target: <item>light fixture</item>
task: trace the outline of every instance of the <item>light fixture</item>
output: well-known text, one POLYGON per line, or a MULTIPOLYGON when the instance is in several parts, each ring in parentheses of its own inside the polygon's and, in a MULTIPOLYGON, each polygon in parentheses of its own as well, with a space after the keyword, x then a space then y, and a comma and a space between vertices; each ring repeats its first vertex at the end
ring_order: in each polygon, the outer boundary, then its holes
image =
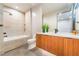
POLYGON ((36 16, 36 13, 33 12, 32 15, 35 16, 36 16))
POLYGON ((59 13, 60 17, 62 14, 63 13, 59 13))
POLYGON ((14 7, 17 9, 18 7, 19 6, 14 7))

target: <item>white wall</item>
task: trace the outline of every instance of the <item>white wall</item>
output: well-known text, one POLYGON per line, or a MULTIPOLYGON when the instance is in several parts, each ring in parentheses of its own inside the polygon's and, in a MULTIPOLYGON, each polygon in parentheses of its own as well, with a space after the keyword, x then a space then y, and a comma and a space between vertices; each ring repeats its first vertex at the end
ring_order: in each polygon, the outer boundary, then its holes
MULTIPOLYGON (((2 10, 2 5, 0 3, 0 25, 3 25, 3 16, 2 11, 1 8, 2 10)), ((2 40, 2 36, 3 32, 2 34, 3 29, 2 31, 3 26, 0 26, 0 44, 2 40)))
POLYGON ((31 22, 32 24, 31 19, 31 11, 29 9, 29 11, 25 13, 25 34, 31 36, 32 32, 32 28, 31 30, 32 25, 31 22))
POLYGON ((12 15, 8 15, 10 14, 5 12, 3 14, 3 20, 4 28, 4 32, 6 32, 8 37, 9 35, 10 37, 13 36, 23 35, 24 33, 24 14, 22 14, 22 13, 12 9, 5 7, 4 6, 4 10, 9 12, 13 14, 12 15))
MULTIPOLYGON (((7 32, 8 35, 7 39, 10 39, 8 37, 14 36, 23 35, 24 33, 24 16, 25 18, 24 14, 21 13, 15 10, 8 8, 5 7, 4 10, 8 11, 12 13, 12 15, 10 15, 7 13, 3 13, 3 18, 2 16, 3 20, 3 26, 4 24, 3 28, 5 32, 7 32)), ((2 40, 4 39, 3 37, 1 41, 1 37, 2 37, 1 34, 0 32, 0 36, 1 36, 0 38, 1 43, 0 44, 0 54, 2 54, 7 51, 11 50, 20 46, 26 44, 26 42, 28 38, 25 38, 21 39, 23 38, 19 39, 5 42, 2 40)), ((0 31, 1 32, 2 32, 3 35, 3 32, 1 30, 1 28, 0 31)), ((0 18, 0 20, 1 20, 1 19, 0 18)), ((11 39, 12 39, 12 38, 11 37, 11 39)))
POLYGON ((37 32, 41 32, 42 30, 42 12, 41 7, 35 7, 37 8, 32 8, 32 35, 36 34, 37 32))
MULTIPOLYGON (((3 27, 1 25, 0 30, 0 55, 2 53, 2 49, 3 39, 3 27)), ((1 4, 0 5, 0 25, 4 24, 3 23, 3 16, 1 8, 2 9, 3 8, 1 4)))
POLYGON ((53 32, 55 30, 57 22, 57 15, 56 17, 57 13, 56 11, 55 13, 53 13, 49 15, 43 17, 43 21, 44 25, 45 23, 49 25, 49 32, 53 32))

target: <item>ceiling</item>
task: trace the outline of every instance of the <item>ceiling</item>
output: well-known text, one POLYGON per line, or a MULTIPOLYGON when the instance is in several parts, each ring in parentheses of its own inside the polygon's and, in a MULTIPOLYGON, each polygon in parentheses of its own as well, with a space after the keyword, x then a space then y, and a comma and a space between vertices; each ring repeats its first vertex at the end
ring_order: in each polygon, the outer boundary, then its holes
POLYGON ((49 13, 54 12, 65 9, 69 10, 71 5, 72 4, 66 3, 45 3, 47 4, 42 4, 42 8, 43 14, 45 14, 49 13))
POLYGON ((39 4, 33 3, 4 3, 3 5, 7 7, 9 7, 17 10, 24 13, 28 11, 29 9, 38 5, 39 4))
POLYGON ((44 15, 45 14, 49 12, 52 12, 62 9, 69 7, 71 4, 67 3, 40 3, 42 4, 36 3, 4 3, 5 6, 15 9, 24 13, 30 9, 31 8, 36 7, 34 6, 39 6, 40 5, 42 9, 44 15))

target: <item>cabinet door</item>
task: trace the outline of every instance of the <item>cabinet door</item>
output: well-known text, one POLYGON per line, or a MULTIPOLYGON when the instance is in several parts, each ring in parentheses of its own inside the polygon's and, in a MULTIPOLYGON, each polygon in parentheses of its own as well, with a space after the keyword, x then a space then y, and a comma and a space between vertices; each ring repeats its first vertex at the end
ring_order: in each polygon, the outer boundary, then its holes
POLYGON ((41 48, 42 44, 41 43, 41 39, 42 35, 38 34, 36 34, 36 47, 37 47, 41 48))
POLYGON ((45 50, 49 51, 51 48, 50 49, 51 45, 50 47, 51 43, 51 39, 50 41, 51 37, 50 36, 44 35, 39 35, 39 33, 36 37, 36 46, 45 50))
POLYGON ((53 36, 51 42, 52 40, 52 53, 56 54, 54 55, 62 56, 64 53, 63 54, 64 50, 64 39, 61 37, 53 36))
POLYGON ((74 39, 68 38, 64 38, 64 55, 67 56, 73 56, 74 55, 73 51, 74 53, 74 39))
POLYGON ((49 36, 49 37, 47 41, 47 51, 51 53, 53 52, 54 55, 54 53, 53 50, 54 52, 54 47, 56 47, 52 44, 54 44, 54 42, 52 38, 52 36, 49 36))
POLYGON ((57 40, 55 39, 58 39, 54 36, 53 35, 51 42, 51 52, 56 55, 57 55, 57 40))
POLYGON ((74 39, 74 56, 79 56, 79 40, 78 39, 74 39))
POLYGON ((56 52, 58 56, 62 56, 64 53, 64 38, 60 37, 56 37, 56 52))
POLYGON ((51 37, 52 36, 43 35, 42 38, 42 48, 48 51, 49 51, 50 47, 50 43, 51 39, 50 41, 51 37))
POLYGON ((52 36, 44 35, 38 35, 37 38, 37 47, 41 48, 56 55, 62 56, 64 53, 62 52, 64 52, 63 48, 64 50, 64 39, 61 37, 52 36))

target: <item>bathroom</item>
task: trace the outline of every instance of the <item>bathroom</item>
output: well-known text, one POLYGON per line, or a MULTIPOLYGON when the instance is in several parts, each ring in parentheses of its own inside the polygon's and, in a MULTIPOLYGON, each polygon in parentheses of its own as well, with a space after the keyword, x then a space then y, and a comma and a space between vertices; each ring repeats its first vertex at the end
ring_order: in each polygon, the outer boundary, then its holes
POLYGON ((16 4, 12 4, 5 3, 7 4, 0 4, 1 5, 0 9, 1 7, 0 11, 1 9, 1 16, 2 18, 1 19, 2 23, 1 21, 0 25, 3 25, 1 27, 2 31, 1 29, 0 31, 3 33, 1 34, 0 35, 3 35, 0 37, 1 39, 0 40, 1 44, 0 42, 1 47, 0 45, 1 50, 0 48, 0 54, 2 54, 8 51, 16 48, 26 44, 27 45, 31 45, 29 46, 31 47, 25 46, 29 48, 26 49, 32 49, 30 48, 35 47, 35 39, 32 39, 35 35, 36 32, 34 27, 33 26, 37 26, 36 25, 35 23, 37 22, 41 24, 38 24, 38 30, 37 28, 38 32, 42 31, 40 30, 41 28, 40 27, 42 23, 42 20, 39 19, 43 19, 42 18, 41 14, 42 15, 41 9, 38 7, 36 7, 40 4, 36 5, 38 4, 27 4, 29 3, 21 4, 23 3, 19 4, 15 3, 16 4), (37 17, 39 21, 34 20, 35 19, 37 19, 37 17), (35 21, 33 23, 32 19, 35 21), (30 41, 34 41, 32 42, 30 44, 30 41), (10 4, 12 6, 12 7, 11 9, 10 4), (34 25, 32 26, 32 23, 34 25), (32 31, 31 29, 33 27, 32 31), (14 7, 16 8, 13 8, 14 7), (21 10, 23 11, 20 11, 21 10))
MULTIPOLYGON (((52 4, 46 3, 47 4, 41 3, 2 3, 4 4, 0 4, 0 55, 4 55, 6 53, 10 51, 18 48, 24 45, 25 45, 26 50, 30 50, 34 48, 36 48, 36 35, 37 33, 41 33, 42 31, 42 25, 44 24, 48 24, 49 28, 49 33, 52 33, 50 32, 54 33, 55 32, 55 28, 56 29, 61 32, 71 33, 74 28, 76 28, 77 32, 79 29, 78 24, 78 22, 79 24, 78 19, 76 24, 73 29, 73 23, 72 18, 73 20, 71 13, 72 15, 72 13, 71 9, 73 4, 71 3, 50 3, 52 4), (62 18, 65 16, 65 15, 62 17, 61 17, 62 13, 66 13, 64 12, 69 12, 68 14, 68 18, 70 15, 70 20, 67 21, 62 24, 62 22, 60 22, 60 18, 62 18)), ((76 15, 78 15, 77 11, 78 13, 79 7, 78 10, 75 11, 76 15)), ((43 52, 43 50, 41 55, 46 53, 48 52, 43 52)), ((75 17, 78 18, 78 16, 75 17)), ((47 54, 50 55, 50 53, 47 54)))

